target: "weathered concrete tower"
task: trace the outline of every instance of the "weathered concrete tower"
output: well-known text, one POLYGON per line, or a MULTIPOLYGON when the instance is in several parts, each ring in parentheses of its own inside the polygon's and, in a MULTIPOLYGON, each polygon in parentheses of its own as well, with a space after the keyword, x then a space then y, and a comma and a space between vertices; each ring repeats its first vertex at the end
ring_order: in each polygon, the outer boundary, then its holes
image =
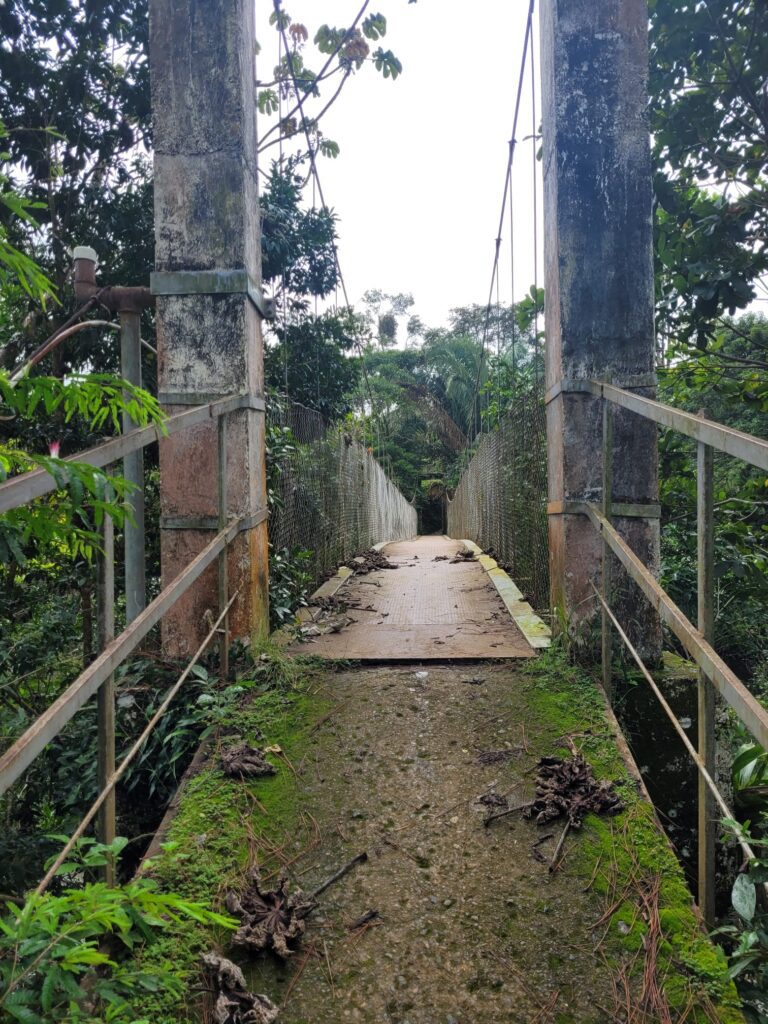
MULTIPOLYGON (((229 592, 240 591, 230 619, 233 635, 252 636, 267 630, 267 546, 264 436, 261 318, 252 299, 260 286, 260 236, 257 191, 254 79, 255 35, 251 0, 150 0, 152 103, 154 116, 156 269, 152 286, 156 292, 160 399, 173 412, 239 392, 253 397, 249 407, 229 415, 225 439, 228 519, 246 517, 246 526, 229 547, 229 592)), ((160 449, 162 533, 161 550, 163 581, 168 582, 212 539, 218 527, 219 458, 216 420, 163 440, 160 449)), ((206 610, 217 608, 217 570, 213 565, 164 619, 164 646, 171 655, 191 654, 203 633, 206 610)))
MULTIPOLYGON (((597 605, 590 583, 599 581, 602 552, 600 537, 585 516, 568 512, 568 502, 602 501, 602 400, 571 388, 582 377, 608 381, 648 396, 654 395, 654 356, 651 157, 647 116, 648 16, 646 0, 543 0, 541 12, 545 234, 547 435, 549 459, 549 537, 553 604, 575 625, 595 615, 597 605)), ((617 408, 614 421, 613 502, 652 506, 658 501, 656 426, 641 418, 617 408)), ((618 529, 648 567, 659 569, 659 519, 634 515, 614 518, 618 529)), ((648 657, 658 656, 661 641, 658 620, 638 594, 631 631, 648 657)), ((617 569, 615 586, 626 592, 620 610, 632 585, 617 569)))

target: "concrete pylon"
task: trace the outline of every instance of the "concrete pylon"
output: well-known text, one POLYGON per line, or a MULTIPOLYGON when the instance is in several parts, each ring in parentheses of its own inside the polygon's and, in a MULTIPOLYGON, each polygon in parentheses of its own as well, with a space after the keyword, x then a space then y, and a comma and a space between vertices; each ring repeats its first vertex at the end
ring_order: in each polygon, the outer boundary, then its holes
MULTIPOLYGON (((252 0, 150 0, 150 44, 154 141, 156 275, 159 393, 171 413, 238 392, 263 397, 263 357, 260 315, 246 293, 244 274, 218 275, 216 281, 229 281, 213 294, 212 276, 190 272, 244 271, 256 290, 260 285, 260 233, 257 191, 254 70, 255 40, 252 0)), ((216 534, 218 511, 218 472, 217 429, 215 420, 161 441, 161 553, 163 584, 169 583, 216 534)), ((263 412, 250 407, 229 415, 226 442, 228 516, 260 519, 266 507, 263 412)), ((240 592, 229 621, 234 635, 254 638, 267 630, 268 553, 266 521, 262 521, 240 533, 230 546, 228 563, 229 593, 240 592)), ((190 655, 206 631, 206 613, 217 609, 217 570, 214 564, 164 619, 163 644, 169 656, 190 655)))
MULTIPOLYGON (((545 239, 547 434, 548 448, 550 562, 553 604, 575 628, 594 616, 598 608, 590 583, 599 585, 602 551, 600 536, 585 516, 566 512, 568 501, 602 502, 602 428, 601 399, 568 390, 570 382, 583 377, 607 381, 648 396, 655 395, 654 356, 651 153, 647 115, 648 15, 646 0, 542 0, 541 17, 545 239)), ((616 408, 614 425, 613 502, 648 505, 658 503, 657 427, 637 416, 616 408)), ((658 619, 623 572, 614 572, 618 612, 645 655, 654 661, 660 655, 661 634, 658 619)), ((617 528, 645 564, 659 571, 659 521, 651 517, 614 517, 617 528)))

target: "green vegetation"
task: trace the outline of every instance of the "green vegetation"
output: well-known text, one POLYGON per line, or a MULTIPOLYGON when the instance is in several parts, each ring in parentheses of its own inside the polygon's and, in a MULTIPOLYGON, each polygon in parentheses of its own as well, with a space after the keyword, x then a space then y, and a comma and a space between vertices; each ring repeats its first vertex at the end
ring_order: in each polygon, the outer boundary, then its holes
POLYGON ((768 65, 765 41, 768 30, 768 12, 761 0, 710 0, 694 5, 685 0, 653 0, 649 4, 651 20, 650 106, 656 173, 656 251, 658 320, 662 359, 715 352, 723 315, 743 310, 765 289, 761 279, 768 268, 766 245, 766 113, 763 101, 768 65))
POLYGON ((768 1019, 765 1003, 765 993, 768 986, 768 913, 765 907, 764 888, 768 875, 768 840, 764 839, 766 819, 764 811, 761 816, 762 826, 758 835, 753 834, 749 826, 730 820, 724 822, 727 832, 750 844, 755 854, 734 882, 731 898, 736 920, 717 929, 716 934, 723 936, 731 952, 731 976, 736 978, 743 1004, 745 1018, 751 1024, 765 1024, 768 1019))
MULTIPOLYGON (((105 514, 115 520, 119 552, 127 491, 122 478, 61 458, 117 428, 123 411, 139 423, 159 423, 156 355, 147 347, 142 355, 145 392, 118 379, 115 334, 96 325, 71 337, 28 375, 12 380, 12 372, 75 312, 68 283, 73 245, 98 241, 101 281, 119 285, 145 282, 153 265, 147 0, 7 1, 0 10, 0 478, 42 467, 57 479, 56 494, 0 517, 0 741, 7 746, 59 695, 95 653, 94 555, 105 514)), ((521 395, 539 387, 544 338, 536 329, 544 295, 535 289, 515 303, 453 309, 447 329, 424 325, 409 294, 370 290, 359 309, 316 309, 339 287, 336 214, 308 199, 312 158, 337 158, 340 144, 325 135, 323 117, 352 79, 370 67, 385 80, 400 77, 401 61, 385 45, 386 17, 370 12, 353 26, 303 26, 283 10, 270 22, 281 48, 270 78, 256 82, 263 166, 286 144, 291 154, 269 168, 261 202, 264 279, 281 312, 266 338, 265 374, 268 386, 347 430, 373 451, 419 510, 423 532, 442 528, 444 507, 482 429, 493 429, 521 395)), ((661 398, 757 435, 768 436, 768 321, 752 305, 765 296, 767 214, 765 85, 768 74, 768 13, 762 0, 651 0, 651 114, 655 167, 655 249, 661 398)), ((323 701, 303 682, 286 685, 269 654, 247 681, 221 683, 201 665, 119 790, 119 819, 133 839, 155 824, 141 809, 167 802, 199 741, 217 730, 262 731, 291 758, 298 755, 323 701), (253 702, 235 712, 245 693, 253 702)), ((186 980, 215 920, 166 902, 144 883, 107 893, 84 874, 80 891, 57 879, 53 895, 12 912, 3 948, 39 942, 53 920, 72 922, 72 942, 52 946, 50 983, 28 973, 17 1019, 58 1013, 89 953, 104 932, 116 931, 129 946, 141 922, 166 911, 176 919, 142 958, 159 968, 170 956, 186 980), (102 931, 86 921, 90 910, 103 905, 102 931)), ((636 909, 656 875, 669 1000, 683 1010, 691 977, 719 996, 726 992, 722 959, 698 938, 679 870, 630 782, 624 779, 632 850, 603 821, 590 821, 583 851, 586 865, 605 862, 592 884, 618 902, 608 921, 629 925, 616 950, 637 950, 648 933, 636 909), (648 882, 643 895, 626 886, 633 875, 648 882)), ((184 807, 152 872, 167 890, 203 898, 240 873, 250 843, 279 843, 284 828, 294 829, 291 773, 255 787, 225 783, 212 761, 189 785, 184 807), (209 840, 201 823, 215 814, 229 829, 228 840, 209 840), (251 796, 267 808, 256 837, 246 830, 251 796)), ((762 700, 768 693, 768 481, 732 460, 717 460, 717 648, 762 700)), ((19 900, 94 793, 95 709, 84 709, 1 802, 0 887, 19 900)), ((686 440, 666 431, 661 438, 662 582, 689 617, 695 618, 695 450, 686 440)), ((554 655, 531 667, 535 704, 556 737, 592 723, 582 745, 601 776, 623 773, 591 685, 554 655)), ((118 672, 118 753, 126 748, 152 715, 176 669, 150 648, 118 672)), ((289 621, 312 585, 309 551, 285 546, 270 550, 272 625, 289 621)), ((737 898, 737 919, 723 932, 748 995, 764 988, 765 920, 737 898)), ((766 754, 734 726, 725 740, 738 748, 733 768, 741 808, 758 822, 765 803, 766 754)), ((289 428, 271 428, 268 439, 269 508, 279 512, 278 477, 299 441, 289 428)), ((179 994, 171 981, 168 990, 148 997, 148 1018, 159 1021, 179 994)), ((148 453, 146 474, 151 515, 158 516, 156 455, 148 453)), ((148 561, 151 589, 159 587, 159 553, 153 546, 148 561)), ((142 334, 151 344, 155 322, 143 313, 142 334)), ((762 862, 746 875, 750 883, 762 878, 762 862)))
POLYGON ((592 766, 597 777, 616 780, 627 810, 616 820, 591 815, 586 818, 577 851, 577 869, 582 876, 590 879, 590 887, 604 898, 606 909, 601 942, 604 955, 615 965, 628 964, 628 976, 636 985, 648 963, 648 934, 651 927, 655 935, 655 969, 671 1009, 679 1014, 695 1008, 689 1020, 706 1020, 706 998, 719 1006, 720 1020, 740 1021, 739 1002, 729 974, 727 957, 704 935, 682 870, 660 826, 651 805, 643 798, 637 780, 630 776, 607 721, 604 699, 591 677, 576 666, 570 665, 555 647, 524 669, 535 683, 527 698, 554 745, 551 752, 569 756, 568 737, 578 737, 578 747, 592 766))
MULTIPOLYGON (((606 916, 593 935, 612 972, 626 971, 632 985, 638 987, 649 962, 644 941, 651 928, 657 928, 653 967, 672 1011, 693 1020, 739 1021, 738 1002, 725 955, 704 936, 681 869, 649 805, 644 801, 619 752, 599 691, 587 674, 570 664, 556 648, 516 671, 529 726, 528 740, 535 748, 569 756, 569 738, 577 743, 599 778, 616 779, 627 810, 614 820, 590 816, 570 846, 566 870, 600 897, 606 916)), ((208 761, 189 780, 160 852, 146 871, 165 890, 195 901, 212 899, 219 908, 226 890, 240 883, 247 867, 256 861, 266 877, 274 877, 283 862, 298 860, 311 847, 315 827, 302 816, 300 785, 293 771, 318 741, 315 734, 331 708, 313 665, 289 666, 273 653, 263 660, 254 680, 245 682, 242 703, 226 720, 220 744, 247 740, 282 752, 270 755, 279 770, 275 776, 252 783, 226 780, 218 766, 215 747, 209 749, 208 761)), ((212 923, 184 920, 173 923, 155 942, 137 953, 137 968, 151 972, 171 963, 187 994, 180 997, 177 989, 137 993, 130 1006, 135 1016, 163 1024, 194 1020, 198 1004, 195 982, 200 954, 214 947, 227 949, 227 934, 212 923)))
MULTIPOLYGON (((764 473, 737 460, 720 455, 715 461, 715 548, 716 566, 715 647, 739 674, 751 679, 756 692, 762 694, 767 677, 768 631, 762 611, 768 598, 768 492, 764 473)), ((693 413, 705 409, 709 417, 734 428, 763 437, 768 435, 768 394, 765 390, 765 375, 756 365, 768 340, 768 322, 762 315, 750 314, 720 325, 710 351, 688 358, 660 370, 660 398, 693 413)), ((695 621, 696 564, 696 445, 676 432, 663 431, 660 440, 660 470, 662 513, 662 582, 687 615, 695 621)))
MULTIPOLYGON (((0 922, 0 1019, 25 1024, 42 1024, 46 1021, 61 1020, 84 1023, 103 1021, 121 1024, 136 1020, 128 1011, 129 1002, 140 992, 166 991, 181 995, 181 981, 170 963, 158 963, 151 969, 139 967, 125 955, 139 945, 152 944, 164 930, 186 921, 224 928, 234 927, 230 918, 211 912, 203 905, 161 892, 151 879, 140 879, 112 889, 101 883, 88 883, 56 895, 49 893, 29 897, 22 907, 8 901, 0 922)), ((121 840, 109 847, 93 848, 82 858, 85 865, 105 863, 104 854, 115 854, 121 840)), ((71 872, 81 865, 63 865, 62 872, 71 872)))
MULTIPOLYGON (((314 688, 311 662, 287 661, 272 649, 259 654, 254 679, 240 682, 245 691, 241 703, 222 723, 221 744, 243 741, 280 749, 281 753, 270 755, 278 774, 259 781, 231 781, 220 770, 213 749, 203 768, 188 781, 178 813, 170 825, 161 853, 144 870, 165 890, 194 901, 213 899, 219 905, 228 887, 237 887, 250 863, 259 863, 265 878, 274 877, 287 858, 281 853, 286 846, 310 845, 314 826, 301 815, 297 779, 290 765, 299 766, 311 746, 314 727, 328 709, 328 702, 314 688)), ((133 1013, 159 1024, 185 1020, 195 1002, 193 981, 199 969, 199 956, 225 937, 208 923, 189 919, 174 922, 157 942, 143 950, 138 958, 142 969, 152 971, 169 962, 184 985, 184 995, 173 989, 142 994, 133 1004, 133 1013)))

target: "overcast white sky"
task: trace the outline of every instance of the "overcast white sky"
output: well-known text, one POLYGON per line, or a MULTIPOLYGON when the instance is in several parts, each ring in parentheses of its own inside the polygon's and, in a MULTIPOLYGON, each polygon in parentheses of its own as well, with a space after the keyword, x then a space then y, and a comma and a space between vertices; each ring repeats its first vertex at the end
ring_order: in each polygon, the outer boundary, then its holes
MULTIPOLYGON (((368 64, 350 80, 324 122, 324 134, 338 142, 342 150, 337 160, 318 158, 318 168, 326 200, 339 216, 339 254, 351 302, 355 303, 368 288, 414 294, 415 310, 429 327, 443 325, 451 307, 487 302, 528 4, 526 0, 417 0, 372 0, 368 12, 382 12, 389 26, 382 44, 402 61, 403 72, 396 81, 386 80, 368 64)), ((533 281, 532 145, 523 138, 531 134, 532 108, 530 76, 524 89, 514 169, 515 295, 519 300, 533 281)), ((349 26, 360 6, 359 0, 284 0, 284 10, 310 30, 306 61, 317 72, 324 59, 310 44, 319 23, 349 26)), ((257 76, 265 81, 276 61, 276 31, 266 23, 273 6, 270 0, 256 0, 257 33, 262 49, 257 76)), ((509 216, 503 230, 500 301, 511 301, 509 216)), ((538 78, 538 22, 533 34, 538 78)), ((541 242, 539 246, 539 286, 542 282, 541 242)), ((539 222, 541 218, 541 193, 539 184, 539 222)))

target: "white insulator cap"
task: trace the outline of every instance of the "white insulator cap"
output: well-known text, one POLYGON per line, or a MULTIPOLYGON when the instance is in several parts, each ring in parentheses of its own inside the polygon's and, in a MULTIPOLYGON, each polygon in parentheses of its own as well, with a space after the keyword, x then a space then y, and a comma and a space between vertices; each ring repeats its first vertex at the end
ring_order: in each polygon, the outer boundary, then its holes
POLYGON ((98 259, 96 251, 91 246, 76 246, 73 251, 73 260, 78 260, 82 259, 97 263, 98 259))

